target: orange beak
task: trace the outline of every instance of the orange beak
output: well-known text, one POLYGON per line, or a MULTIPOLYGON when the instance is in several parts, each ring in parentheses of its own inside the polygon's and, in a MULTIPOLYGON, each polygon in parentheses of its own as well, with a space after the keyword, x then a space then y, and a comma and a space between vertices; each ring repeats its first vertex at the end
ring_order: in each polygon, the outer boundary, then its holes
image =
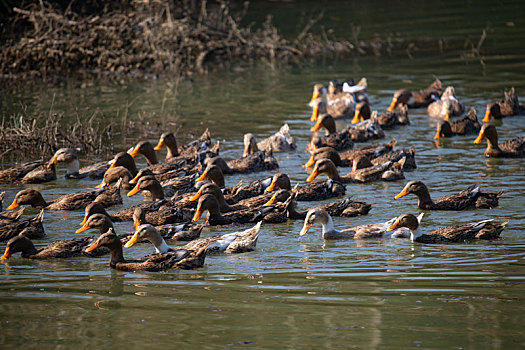
POLYGON ((357 162, 353 162, 355 163, 352 165, 352 172, 356 172, 358 170, 357 168, 357 164, 358 166, 357 162))
POLYGON ((197 222, 201 217, 204 211, 201 206, 200 203, 197 208, 193 218, 192 220, 193 222, 197 222))
POLYGON ((305 167, 307 167, 308 168, 313 166, 314 164, 315 166, 315 162, 313 154, 305 165, 305 167))
POLYGON ((129 181, 129 185, 130 184, 136 185, 138 181, 140 178, 139 174, 137 174, 133 179, 129 181))
POLYGON ((451 113, 450 110, 447 110, 443 118, 444 118, 445 121, 450 121, 450 117, 451 113))
POLYGON ((315 167, 312 172, 309 176, 306 181, 309 182, 313 181, 319 174, 318 168, 316 167, 315 167))
POLYGON ((474 141, 475 144, 478 144, 482 142, 485 138, 485 134, 483 130, 481 130, 478 136, 474 141))
POLYGON ((9 258, 12 254, 9 247, 6 247, 4 254, 0 257, 0 259, 5 260, 9 259, 9 258))
POLYGON ((190 201, 195 201, 199 199, 201 197, 202 193, 202 189, 199 189, 199 190, 194 196, 190 198, 190 201))
POLYGON ((269 205, 273 204, 277 202, 277 194, 274 194, 269 201, 264 204, 265 205, 269 205))
POLYGON ((158 150, 156 151, 163 149, 161 148, 165 145, 163 137, 162 139, 160 139, 158 143, 154 148, 154 150, 158 150))
POLYGON ((310 131, 315 132, 319 131, 322 127, 323 126, 320 119, 317 119, 317 123, 312 127, 311 126, 310 131))
POLYGON ((392 231, 397 229, 401 227, 399 224, 400 223, 396 220, 388 229, 388 231, 392 231))
POLYGON ((313 104, 313 103, 320 95, 318 90, 316 89, 314 89, 312 97, 309 103, 310 105, 313 104))
POLYGON ((274 180, 273 178, 271 183, 266 190, 268 192, 270 192, 274 190, 276 186, 277 181, 276 183, 275 178, 274 180))
POLYGON ((303 227, 300 233, 299 234, 300 236, 304 236, 308 231, 312 225, 311 223, 305 222, 303 227))
POLYGON ((140 154, 138 146, 137 148, 136 146, 130 154, 133 157, 135 157, 140 154))
POLYGON ((95 188, 99 189, 97 188, 103 188, 109 185, 108 183, 107 183, 103 180, 100 184, 95 187, 95 188))
POLYGON ((86 225, 84 224, 87 222, 88 218, 88 214, 86 213, 83 219, 83 220, 80 224, 80 226, 86 225))
POLYGON ((17 202, 16 198, 15 198, 12 203, 9 207, 7 207, 8 210, 15 209, 19 207, 19 204, 17 202))
POLYGON ((202 181, 208 178, 208 170, 206 169, 203 173, 196 181, 202 181))
POLYGON ((111 169, 115 168, 116 166, 116 162, 113 162, 108 169, 108 170, 111 169))
POLYGON ((394 197, 394 199, 398 199, 403 197, 409 194, 408 190, 404 189, 399 193, 399 194, 394 197))
POLYGON ((58 161, 56 156, 54 155, 50 161, 50 163, 55 164, 53 165, 57 165, 58 161))
POLYGON ((136 194, 142 190, 138 187, 138 184, 126 195, 130 197, 136 194))
POLYGON ((85 231, 91 228, 87 223, 84 223, 83 226, 76 231, 74 232, 76 233, 80 233, 85 231))
POLYGON ((491 119, 492 113, 491 115, 490 109, 487 108, 485 115, 482 121, 482 122, 487 123, 489 123, 491 119))
POLYGON ((434 139, 439 139, 441 136, 439 131, 437 131, 434 137, 434 139))
POLYGON ((124 247, 129 248, 133 246, 133 245, 139 241, 139 237, 138 233, 135 233, 132 237, 124 246, 124 247))
POLYGON ((317 121, 319 113, 319 109, 318 105, 317 105, 313 107, 312 116, 311 114, 310 121, 315 122, 313 121, 317 121))
POLYGON ((389 106, 387 110, 391 112, 394 111, 397 105, 397 98, 393 98, 393 99, 390 106, 389 106))
POLYGON ((358 110, 356 110, 354 116, 354 117, 351 122, 351 124, 356 124, 360 122, 361 120, 360 111, 358 110))
POLYGON ((87 248, 86 249, 87 252, 90 252, 98 248, 99 246, 99 245, 98 241, 95 241, 94 243, 87 248))

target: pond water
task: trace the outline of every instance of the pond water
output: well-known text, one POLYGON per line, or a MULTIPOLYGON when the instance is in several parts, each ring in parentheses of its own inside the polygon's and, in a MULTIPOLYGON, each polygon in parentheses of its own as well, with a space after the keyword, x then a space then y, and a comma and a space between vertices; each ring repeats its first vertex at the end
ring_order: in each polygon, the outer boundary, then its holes
MULTIPOLYGON (((127 273, 109 270, 107 258, 34 261, 15 256, 0 266, 0 342, 4 347, 47 348, 107 348, 121 344, 131 348, 178 346, 185 348, 222 348, 229 347, 276 348, 523 348, 525 344, 525 240, 524 159, 487 159, 483 156, 484 146, 472 144, 475 136, 457 137, 434 143, 436 120, 428 117, 425 109, 409 110, 410 126, 386 132, 386 142, 395 137, 399 147, 416 147, 417 170, 405 173, 406 180, 347 186, 347 195, 376 205, 367 217, 333 219, 338 228, 383 221, 407 212, 418 214, 415 197, 392 200, 408 180, 424 180, 434 198, 462 190, 473 184, 481 184, 485 190, 506 191, 495 209, 458 212, 433 211, 425 214, 423 230, 483 219, 510 220, 499 241, 425 246, 405 240, 322 241, 320 226, 315 226, 305 237, 298 237, 303 222, 293 221, 277 225, 263 225, 256 251, 238 255, 207 256, 204 269, 161 273, 127 273)), ((525 101, 525 51, 518 39, 525 37, 522 5, 518 2, 456 6, 454 1, 440 1, 427 8, 413 8, 410 2, 373 2, 369 5, 330 5, 325 16, 337 28, 349 28, 349 23, 361 24, 364 31, 387 33, 399 22, 401 32, 417 37, 438 35, 445 38, 470 37, 476 42, 487 23, 492 28, 487 37, 484 66, 475 60, 466 61, 463 50, 397 56, 338 58, 297 66, 237 66, 188 81, 153 80, 134 82, 82 82, 69 80, 57 85, 34 84, 1 96, 3 114, 14 112, 24 103, 33 111, 99 112, 100 118, 119 122, 124 114, 130 119, 164 124, 185 141, 209 127, 213 137, 221 140, 221 155, 228 160, 242 155, 242 135, 251 131, 259 140, 272 134, 286 121, 298 143, 298 151, 277 155, 281 171, 289 174, 293 182, 304 183, 307 176, 301 166, 309 158, 304 149, 311 135, 308 103, 313 84, 337 77, 367 77, 372 108, 383 111, 388 107, 393 92, 399 88, 421 89, 438 76, 445 86, 454 85, 460 102, 475 107, 481 119, 487 103, 502 98, 504 90, 513 86, 525 101), (427 21, 419 15, 433 11, 432 19, 427 21), (344 12, 349 14, 346 26, 342 22, 344 12)), ((55 240, 75 237, 82 212, 47 212, 44 221, 48 237, 37 243, 39 247, 55 240)), ((61 175, 56 182, 35 186, 49 199, 99 184, 91 180, 67 181, 61 175)), ((515 116, 496 123, 501 141, 525 134, 525 116, 515 116)), ((226 177, 227 186, 272 175, 267 172, 226 177)), ((275 11, 315 11, 321 5, 278 4, 275 11)), ((119 152, 136 143, 137 134, 130 132, 114 141, 119 152)), ((126 256, 137 257, 153 251, 149 245, 138 245, 125 251, 126 256)), ((231 232, 236 227, 206 227, 202 236, 231 232)), ((23 186, 2 186, 8 204, 23 186)), ((261 18, 270 5, 255 5, 253 16, 261 18)), ((141 202, 141 196, 124 197, 124 207, 141 202)), ((131 231, 131 222, 115 225, 118 232, 131 231)), ((151 142, 158 137, 143 126, 151 142)), ((27 218, 38 211, 27 207, 27 218)), ((301 209, 312 203, 300 202, 301 209)))

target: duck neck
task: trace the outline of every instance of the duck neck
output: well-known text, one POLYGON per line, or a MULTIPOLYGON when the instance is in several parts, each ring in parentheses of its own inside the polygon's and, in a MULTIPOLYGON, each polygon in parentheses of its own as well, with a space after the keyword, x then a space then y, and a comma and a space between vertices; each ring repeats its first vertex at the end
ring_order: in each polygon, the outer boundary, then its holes
POLYGON ((422 191, 417 193, 416 194, 418 198, 418 207, 421 208, 426 208, 426 207, 434 205, 433 199, 432 201, 429 191, 422 191))
POLYGON ((222 212, 230 212, 234 210, 234 208, 227 203, 223 195, 220 195, 218 199, 217 197, 219 204, 221 213, 222 212))
POLYGON ((66 163, 66 176, 74 175, 78 175, 79 174, 80 164, 78 159, 74 159, 74 160, 68 163, 66 163))
POLYGON ((124 262, 125 260, 123 255, 123 251, 122 244, 118 245, 115 245, 110 247, 111 254, 110 263, 110 267, 115 268, 117 264, 117 263, 124 262))
POLYGON ((36 255, 42 251, 44 249, 37 250, 33 244, 31 243, 21 254, 21 256, 25 258, 29 258, 36 255))
POLYGON ((502 151, 499 146, 498 143, 498 138, 496 137, 490 137, 492 138, 487 138, 487 147, 485 153, 486 154, 498 154, 502 153, 502 151))
POLYGON ((417 241, 417 239, 423 235, 422 231, 420 226, 419 226, 414 230, 410 229, 411 235, 411 241, 417 241))
POLYGON ((156 236, 151 238, 150 240, 153 245, 154 245, 156 252, 157 253, 165 253, 169 251, 171 249, 170 248, 165 241, 160 235, 158 235, 156 236))
POLYGON ((322 224, 322 234, 323 238, 327 238, 329 236, 333 236, 338 234, 339 232, 335 230, 332 218, 329 215, 328 218, 327 222, 323 223, 322 224))
POLYGON ((176 140, 173 140, 173 141, 168 144, 169 143, 166 143, 166 147, 167 151, 166 159, 168 159, 176 157, 180 155, 177 144, 176 140))

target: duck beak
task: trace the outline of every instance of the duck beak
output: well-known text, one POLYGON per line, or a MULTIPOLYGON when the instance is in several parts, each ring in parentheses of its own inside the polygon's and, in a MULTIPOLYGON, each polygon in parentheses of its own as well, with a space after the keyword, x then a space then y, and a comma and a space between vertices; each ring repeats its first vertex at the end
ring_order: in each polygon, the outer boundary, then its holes
POLYGON ((314 90, 312 97, 309 103, 310 107, 314 102, 320 95, 318 90, 314 90))
POLYGON ((81 226, 85 225, 88 219, 88 217, 87 213, 86 213, 83 219, 84 220, 80 223, 80 227, 81 226))
POLYGON ((116 162, 114 162, 116 161, 112 162, 108 169, 108 170, 111 169, 115 168, 116 166, 116 162))
POLYGON ((434 139, 439 139, 441 136, 439 131, 437 131, 434 137, 434 139))
POLYGON ((313 109, 312 114, 310 118, 310 121, 315 122, 313 121, 317 121, 319 113, 319 108, 318 106, 314 106, 313 109))
POLYGON ((9 247, 6 247, 4 254, 0 257, 0 259, 5 260, 9 259, 9 258, 12 254, 12 252, 11 252, 9 247))
POLYGON ((138 227, 142 225, 142 221, 141 223, 140 219, 136 219, 138 220, 135 220, 132 226, 132 227, 135 231, 138 227))
POLYGON ((133 179, 129 181, 129 185, 130 184, 136 185, 140 177, 138 173, 133 179))
POLYGON ((450 121, 450 116, 451 114, 450 110, 447 110, 445 113, 444 117, 443 117, 445 121, 450 121))
POLYGON ((197 208, 193 218, 192 219, 193 222, 197 222, 200 218, 202 215, 204 211, 201 206, 200 203, 197 208))
POLYGON ((357 164, 358 166, 357 162, 353 162, 355 163, 352 165, 352 172, 356 172, 358 170, 357 168, 357 164))
POLYGON ((100 184, 95 187, 95 188, 100 189, 98 188, 103 188, 109 185, 108 183, 107 183, 103 180, 100 184))
POLYGON ((83 226, 76 231, 74 232, 76 233, 80 233, 85 231, 91 228, 87 223, 84 223, 83 226))
POLYGON ((313 154, 305 165, 305 167, 309 168, 313 166, 314 164, 315 166, 315 162, 313 154))
POLYGON ((475 144, 479 144, 480 143, 485 139, 485 135, 484 130, 481 130, 478 136, 474 141, 475 144))
POLYGON ((320 119, 317 119, 317 120, 316 124, 312 127, 310 129, 311 132, 315 132, 319 131, 322 127, 323 126, 320 119))
POLYGON ((273 178, 271 183, 266 189, 267 192, 272 192, 276 187, 277 182, 276 182, 275 178, 274 180, 273 178))
POLYGON ((87 248, 86 249, 87 252, 90 252, 98 248, 99 247, 99 243, 98 240, 96 241, 87 248))
POLYGON ((158 143, 154 148, 154 150, 158 151, 162 149, 162 148, 165 144, 164 141, 164 139, 160 139, 158 143))
POLYGON ((405 196, 409 194, 408 190, 407 189, 403 189, 400 193, 395 196, 394 199, 398 199, 405 196))
POLYGON ((138 184, 126 195, 130 197, 141 191, 138 185, 138 184))
POLYGON ((311 223, 305 222, 302 229, 299 234, 300 236, 304 236, 308 231, 312 225, 311 223))
POLYGON ((315 167, 312 172, 309 176, 306 181, 309 182, 313 181, 319 174, 318 168, 316 167, 315 167))
POLYGON ((56 156, 54 155, 50 161, 49 163, 52 164, 57 165, 58 161, 56 156))
POLYGON ((196 181, 202 181, 208 178, 207 176, 208 174, 208 169, 206 169, 203 173, 196 181))
POLYGON ((351 122, 351 124, 356 124, 360 122, 360 111, 358 110, 356 110, 354 116, 354 117, 351 122))
POLYGON ((401 227, 399 224, 398 220, 396 220, 388 229, 388 231, 392 231, 397 229, 401 227))
POLYGON ((130 154, 133 157, 135 157, 140 154, 138 146, 137 148, 136 146, 130 154))
POLYGON ((274 194, 269 201, 264 204, 265 205, 271 205, 277 202, 277 194, 274 194))
POLYGON ((190 198, 190 201, 195 201, 199 199, 201 197, 202 193, 202 187, 194 196, 190 198))
POLYGON ((15 209, 19 207, 19 204, 17 202, 16 198, 15 198, 12 203, 9 207, 7 207, 8 210, 15 209))
POLYGON ((395 109, 397 105, 397 98, 393 98, 390 106, 388 107, 387 111, 393 112, 395 109))
POLYGON ((139 238, 139 237, 138 233, 135 233, 132 237, 124 246, 124 247, 129 248, 133 246, 134 244, 138 242, 139 238))
POLYGON ((491 119, 492 113, 491 115, 490 109, 487 109, 484 117, 482 121, 482 122, 487 123, 489 123, 491 119))

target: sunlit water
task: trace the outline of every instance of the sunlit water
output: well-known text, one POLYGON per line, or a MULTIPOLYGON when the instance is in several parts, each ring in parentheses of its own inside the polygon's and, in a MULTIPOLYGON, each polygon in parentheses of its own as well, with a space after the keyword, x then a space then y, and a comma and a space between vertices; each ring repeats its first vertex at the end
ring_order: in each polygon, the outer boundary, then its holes
MULTIPOLYGON (((429 231, 441 226, 485 219, 510 220, 499 241, 462 244, 422 245, 403 240, 382 240, 323 242, 320 227, 315 226, 304 238, 297 237, 303 222, 296 221, 278 225, 263 225, 256 251, 239 255, 219 255, 207 257, 204 269, 161 273, 124 273, 108 269, 107 258, 35 261, 14 257, 0 267, 0 343, 7 347, 56 348, 97 348, 123 344, 135 348, 151 347, 216 348, 243 346, 258 348, 520 348, 524 347, 525 239, 524 159, 486 159, 483 155, 484 146, 472 144, 474 136, 450 138, 437 144, 432 140, 437 120, 428 118, 424 109, 409 111, 411 126, 386 132, 386 141, 396 137, 399 147, 416 147, 417 170, 405 173, 406 180, 347 186, 347 194, 376 205, 367 217, 335 219, 336 228, 383 221, 406 212, 418 213, 415 196, 392 200, 407 180, 420 179, 427 184, 434 199, 480 183, 485 190, 505 191, 498 208, 486 210, 426 213, 422 230, 429 231)), ((169 123, 183 141, 209 127, 213 137, 221 140, 221 155, 228 160, 241 156, 242 134, 252 131, 259 140, 272 134, 286 121, 298 143, 297 152, 276 155, 282 171, 288 173, 294 182, 303 183, 307 176, 301 166, 309 156, 303 151, 311 133, 307 105, 313 84, 335 77, 367 77, 372 108, 385 111, 395 90, 402 87, 417 89, 427 86, 437 75, 445 86, 454 85, 459 99, 466 105, 476 107, 480 119, 488 102, 502 98, 503 90, 514 86, 520 96, 525 96, 525 57, 518 47, 516 55, 498 59, 487 57, 485 69, 478 62, 461 60, 461 52, 395 57, 337 59, 307 66, 239 68, 179 83, 164 80, 126 83, 83 83, 68 81, 59 86, 33 86, 1 97, 5 111, 15 111, 20 101, 36 111, 53 109, 70 113, 74 108, 99 112, 102 118, 119 121, 126 112, 130 119, 169 123)), ((71 238, 82 219, 82 212, 47 212, 44 222, 48 238, 37 243, 41 246, 58 239, 71 238)), ((66 181, 61 175, 56 182, 32 186, 41 190, 47 200, 98 184, 94 180, 66 181)), ((525 134, 524 115, 496 122, 501 141, 525 134)), ((508 12, 497 14, 492 51, 497 51, 498 30, 510 21, 516 22, 516 35, 523 34, 523 20, 508 12)), ((272 173, 227 176, 227 186, 264 177, 272 173)), ((150 245, 139 245, 125 251, 126 256, 137 257, 153 251, 150 245)), ((134 145, 137 136, 131 133, 118 141, 119 151, 134 145)), ((203 237, 233 231, 232 227, 206 227, 203 237)), ((7 193, 5 206, 23 186, 1 186, 7 193)), ((482 19, 464 25, 465 32, 475 33, 482 19)), ((125 207, 141 202, 142 198, 124 196, 125 207)), ((130 222, 115 225, 118 232, 132 231, 130 222)), ((438 6, 438 18, 446 18, 445 6, 438 6)), ((38 211, 28 208, 25 216, 33 215, 38 211)), ((312 203, 300 202, 303 209, 312 203)))

